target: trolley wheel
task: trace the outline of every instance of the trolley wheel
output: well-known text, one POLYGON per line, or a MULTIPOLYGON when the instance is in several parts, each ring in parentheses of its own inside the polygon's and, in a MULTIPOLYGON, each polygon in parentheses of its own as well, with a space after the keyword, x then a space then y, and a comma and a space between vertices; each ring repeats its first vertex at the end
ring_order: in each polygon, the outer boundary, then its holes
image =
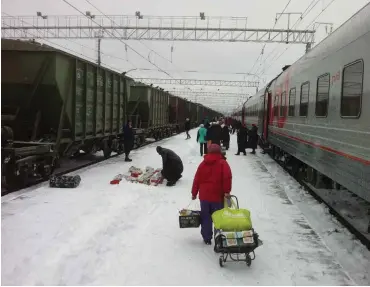
POLYGON ((251 266, 252 260, 249 254, 246 254, 246 264, 249 268, 251 266))
POLYGON ((221 267, 225 266, 224 265, 224 260, 223 256, 220 256, 219 261, 220 268, 221 267))

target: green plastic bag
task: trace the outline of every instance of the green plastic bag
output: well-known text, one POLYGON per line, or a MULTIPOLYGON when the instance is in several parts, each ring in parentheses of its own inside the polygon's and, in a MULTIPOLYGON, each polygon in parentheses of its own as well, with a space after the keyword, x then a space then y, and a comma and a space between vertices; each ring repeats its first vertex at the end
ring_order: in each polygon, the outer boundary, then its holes
POLYGON ((232 206, 233 208, 229 208, 225 201, 225 207, 222 209, 217 211, 212 214, 212 218, 215 228, 219 230, 228 231, 243 231, 252 229, 252 224, 250 216, 250 211, 246 209, 238 209, 234 201, 231 200, 232 206))

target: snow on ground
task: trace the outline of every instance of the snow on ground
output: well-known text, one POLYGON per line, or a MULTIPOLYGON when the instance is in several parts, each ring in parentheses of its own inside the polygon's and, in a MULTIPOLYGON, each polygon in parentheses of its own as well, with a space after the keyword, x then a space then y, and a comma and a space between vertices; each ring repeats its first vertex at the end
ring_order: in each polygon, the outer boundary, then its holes
POLYGON ((218 257, 211 247, 203 244, 199 229, 178 229, 178 212, 192 201, 190 192, 194 174, 201 159, 193 130, 191 140, 184 140, 184 134, 162 141, 160 145, 172 149, 180 155, 184 163, 183 177, 175 187, 155 187, 126 182, 114 187, 108 183, 116 174, 124 172, 132 165, 143 167, 148 166, 161 167, 161 159, 155 150, 157 143, 132 152, 133 163, 124 163, 122 156, 79 171, 82 181, 78 189, 52 189, 44 185, 17 196, 9 195, 2 198, 2 284, 7 285, 349 285, 370 283, 365 270, 369 270, 368 252, 356 241, 350 240, 350 234, 322 235, 324 229, 335 224, 328 214, 322 214, 324 207, 315 205, 302 195, 297 183, 289 178, 273 163, 266 156, 260 155, 235 156, 236 145, 234 135, 227 155, 233 174, 233 194, 238 196, 241 207, 250 209, 254 226, 265 244, 256 250, 256 258, 250 269, 243 263, 227 262, 223 269, 218 266, 218 257), (337 251, 348 246, 350 241, 353 245, 351 251, 337 251), (317 213, 310 217, 306 215, 313 209, 317 213), (348 263, 342 263, 345 255, 348 263), (360 266, 354 267, 356 260, 360 266), (305 200, 310 206, 305 207, 305 200))

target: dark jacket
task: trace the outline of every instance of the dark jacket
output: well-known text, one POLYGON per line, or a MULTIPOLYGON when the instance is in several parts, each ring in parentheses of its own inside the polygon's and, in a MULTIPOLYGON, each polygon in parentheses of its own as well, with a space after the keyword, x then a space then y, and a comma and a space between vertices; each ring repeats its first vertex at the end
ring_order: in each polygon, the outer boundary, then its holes
POLYGON ((238 145, 244 145, 246 144, 247 136, 247 131, 245 127, 241 126, 237 131, 237 141, 238 145))
POLYGON ((134 133, 132 128, 127 124, 126 124, 123 129, 124 135, 124 142, 130 143, 128 142, 134 142, 134 133))
POLYGON ((225 142, 230 142, 230 138, 229 127, 225 125, 222 129, 222 140, 225 142))
POLYGON ((220 125, 218 124, 213 124, 208 130, 207 134, 207 138, 208 142, 210 140, 212 143, 220 145, 220 143, 222 139, 222 129, 220 125))
POLYGON ((254 125, 250 131, 249 130, 248 137, 248 147, 255 149, 257 148, 258 139, 258 135, 257 130, 259 129, 255 126, 254 125))
POLYGON ((185 124, 185 131, 189 131, 190 129, 190 121, 186 121, 185 124))
POLYGON ((164 173, 170 172, 176 174, 180 175, 183 171, 183 164, 181 159, 176 153, 169 149, 163 148, 159 146, 158 145, 157 150, 158 154, 161 155, 162 159, 163 166, 162 169, 164 173))

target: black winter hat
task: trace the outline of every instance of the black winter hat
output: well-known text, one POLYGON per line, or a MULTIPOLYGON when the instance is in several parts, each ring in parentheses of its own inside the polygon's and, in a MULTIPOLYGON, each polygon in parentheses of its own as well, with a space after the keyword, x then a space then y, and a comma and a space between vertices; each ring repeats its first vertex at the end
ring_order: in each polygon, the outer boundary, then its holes
POLYGON ((157 148, 156 149, 159 154, 162 152, 162 147, 161 146, 157 146, 157 148))

